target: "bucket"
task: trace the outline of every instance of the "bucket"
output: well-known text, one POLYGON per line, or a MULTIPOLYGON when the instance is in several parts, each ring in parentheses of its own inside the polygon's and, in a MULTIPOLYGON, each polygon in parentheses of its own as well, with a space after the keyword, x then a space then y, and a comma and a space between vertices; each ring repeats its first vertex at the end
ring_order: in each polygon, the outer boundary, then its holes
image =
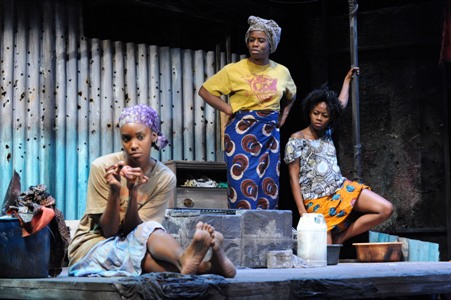
POLYGON ((35 278, 48 277, 48 272, 50 256, 50 241, 51 243, 50 229, 46 227, 31 235, 26 237, 22 237, 22 229, 17 218, 6 216, 0 217, 0 278, 35 278))
POLYGON ((306 267, 323 267, 327 266, 327 226, 323 215, 315 213, 304 213, 300 219, 297 228, 297 255, 304 260, 306 267))
POLYGON ((340 244, 330 244, 328 245, 327 246, 327 265, 337 265, 339 261, 340 252, 340 248, 344 245, 340 244))

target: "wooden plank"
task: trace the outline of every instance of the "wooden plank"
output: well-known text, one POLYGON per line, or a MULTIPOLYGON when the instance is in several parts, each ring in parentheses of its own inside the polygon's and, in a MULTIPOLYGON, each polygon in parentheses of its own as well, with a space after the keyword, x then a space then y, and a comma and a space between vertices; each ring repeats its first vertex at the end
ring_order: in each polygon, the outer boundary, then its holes
POLYGON ((408 239, 409 251, 409 261, 420 261, 419 254, 419 250, 418 243, 419 241, 411 239, 408 239))
POLYGON ((437 243, 429 243, 430 250, 429 261, 440 261, 440 257, 439 244, 437 243))
MULTIPOLYGON (((182 85, 183 92, 182 99, 182 106, 184 112, 193 112, 194 108, 194 98, 197 92, 196 88, 193 90, 194 85, 194 81, 193 56, 192 50, 184 49, 183 54, 182 63, 183 61, 182 72, 183 72, 182 77, 183 82, 182 85)), ((194 138, 194 113, 186 113, 182 115, 183 127, 183 155, 182 160, 194 160, 194 151, 195 147, 194 138)))
POLYGON ((409 261, 439 261, 439 245, 435 243, 425 242, 411 239, 407 239, 409 247, 409 261))
POLYGON ((369 242, 373 243, 376 242, 397 242, 399 241, 399 237, 394 235, 389 235, 389 234, 372 231, 369 231, 369 242))
POLYGON ((161 125, 161 132, 169 141, 169 146, 159 151, 154 151, 159 153, 161 162, 167 161, 173 159, 172 152, 174 148, 179 146, 173 144, 174 140, 171 138, 173 137, 172 119, 172 114, 173 104, 171 86, 171 49, 168 47, 160 47, 158 52, 159 58, 159 68, 160 72, 159 81, 159 105, 155 109, 159 113, 161 125))
POLYGON ((405 261, 409 261, 409 252, 408 239, 400 236, 399 241, 403 243, 402 248, 403 260, 405 261))
POLYGON ((205 119, 204 113, 205 105, 207 105, 203 99, 197 94, 205 79, 204 68, 204 50, 196 50, 194 53, 194 69, 195 67, 194 76, 194 95, 193 102, 194 124, 194 131, 195 137, 194 141, 195 145, 194 157, 196 161, 206 161, 206 141, 204 121, 205 119))
MULTIPOLYGON (((217 124, 216 109, 211 106, 212 105, 205 104, 204 109, 205 124, 206 144, 206 161, 214 161, 216 160, 215 156, 216 152, 221 149, 216 149, 216 143, 218 139, 216 135, 216 126, 217 124)), ((213 73, 215 53, 211 51, 206 53, 205 64, 205 71, 206 77, 210 77, 215 74, 213 73)))
MULTIPOLYGON (((0 159, 0 174, 2 174, 2 180, 0 180, 0 191, 6 193, 9 185, 10 179, 13 175, 13 170, 11 162, 8 158, 12 155, 13 128, 9 125, 13 123, 13 101, 14 97, 13 92, 14 77, 13 79, 14 69, 14 50, 15 48, 13 31, 14 25, 14 14, 9 13, 13 11, 14 1, 4 1, 2 4, 2 10, 0 14, 2 21, 2 25, 4 29, 2 35, 2 41, 0 44, 0 49, 2 56, 1 60, 2 74, 0 82, 0 88, 3 92, 2 99, 2 108, 0 111, 0 119, 3 126, 2 130, 0 130, 0 149, 2 149, 3 156, 8 159, 0 159)), ((45 140, 47 140, 48 136, 44 135, 45 140)))
MULTIPOLYGON (((170 139, 172 154, 172 159, 183 160, 183 125, 184 109, 182 101, 183 87, 182 54, 181 49, 177 48, 175 49, 171 49, 171 84, 172 106, 172 115, 170 120, 172 120, 172 126, 171 135, 166 137, 170 139)), ((168 126, 169 120, 163 119, 165 126, 168 126)))

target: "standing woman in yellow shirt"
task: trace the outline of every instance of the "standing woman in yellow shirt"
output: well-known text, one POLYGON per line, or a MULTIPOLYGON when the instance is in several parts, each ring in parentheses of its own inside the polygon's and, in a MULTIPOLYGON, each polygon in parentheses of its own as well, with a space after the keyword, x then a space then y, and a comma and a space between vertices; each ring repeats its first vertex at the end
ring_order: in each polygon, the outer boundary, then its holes
POLYGON ((296 93, 296 86, 287 68, 269 59, 270 54, 274 53, 280 40, 281 28, 274 21, 252 16, 248 18, 249 28, 246 33, 245 40, 249 53, 249 57, 227 65, 217 73, 208 79, 199 90, 199 94, 208 104, 229 116, 229 120, 226 126, 224 138, 224 154, 227 167, 228 193, 228 202, 229 208, 240 209, 277 209, 279 194, 280 154, 280 132, 279 127, 283 125, 295 99, 296 93), (221 95, 229 95, 229 103, 222 100, 221 95))

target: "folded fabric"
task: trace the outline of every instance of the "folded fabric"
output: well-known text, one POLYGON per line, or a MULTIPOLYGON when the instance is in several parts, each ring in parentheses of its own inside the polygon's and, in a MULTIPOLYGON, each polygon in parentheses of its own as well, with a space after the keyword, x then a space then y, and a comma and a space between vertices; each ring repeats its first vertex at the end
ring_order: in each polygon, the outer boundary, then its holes
POLYGON ((21 224, 22 228, 22 237, 26 237, 37 232, 45 227, 51 222, 55 215, 55 211, 53 209, 41 206, 39 210, 35 213, 33 215, 30 221, 26 223, 21 219, 19 214, 19 220, 21 224))
POLYGON ((22 229, 22 236, 25 237, 37 232, 48 225, 52 220, 55 215, 53 207, 55 204, 55 199, 50 194, 46 192, 46 185, 38 185, 36 186, 32 186, 25 192, 20 195, 16 201, 16 206, 11 205, 6 213, 13 215, 19 219, 22 229))
POLYGON ((192 179, 186 180, 186 181, 183 186, 188 187, 216 187, 217 185, 217 184, 214 180, 202 178, 198 179, 192 179))

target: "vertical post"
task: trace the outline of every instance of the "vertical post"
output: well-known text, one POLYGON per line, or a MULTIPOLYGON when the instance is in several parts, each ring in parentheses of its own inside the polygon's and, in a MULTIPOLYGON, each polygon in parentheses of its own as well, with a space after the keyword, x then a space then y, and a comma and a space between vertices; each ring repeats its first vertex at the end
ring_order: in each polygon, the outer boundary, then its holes
MULTIPOLYGON (((354 153, 354 172, 355 180, 361 181, 361 155, 360 132, 359 98, 359 85, 358 76, 355 74, 351 84, 352 96, 353 135, 354 153)), ((357 31, 357 15, 358 7, 357 0, 348 0, 349 6, 350 35, 350 43, 351 65, 354 66, 358 66, 358 54, 357 31)))
POLYGON ((228 64, 232 62, 231 44, 231 38, 229 34, 226 38, 226 64, 228 64))
POLYGON ((450 157, 450 145, 449 140, 451 129, 450 131, 449 114, 449 98, 448 92, 449 90, 447 82, 447 67, 445 62, 441 67, 442 83, 443 113, 445 134, 444 135, 444 156, 445 178, 445 191, 447 223, 447 255, 446 260, 451 260, 451 198, 451 188, 450 184, 451 180, 450 157))

